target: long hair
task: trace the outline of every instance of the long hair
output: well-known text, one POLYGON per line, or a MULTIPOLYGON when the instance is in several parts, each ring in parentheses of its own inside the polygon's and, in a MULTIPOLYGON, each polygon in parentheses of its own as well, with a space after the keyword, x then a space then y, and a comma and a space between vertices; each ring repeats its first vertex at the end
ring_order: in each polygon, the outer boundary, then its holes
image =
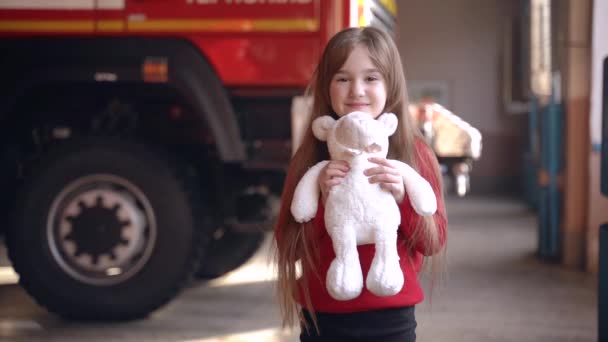
MULTIPOLYGON (((395 113, 399 119, 399 125, 396 132, 389 139, 389 149, 388 158, 404 161, 418 171, 416 141, 424 141, 408 110, 408 99, 404 72, 398 50, 391 36, 381 30, 371 27, 346 29, 332 37, 325 48, 307 91, 313 100, 303 139, 289 165, 281 199, 280 209, 274 231, 277 250, 278 291, 281 312, 284 326, 292 326, 302 319, 296 299, 300 292, 316 326, 316 316, 312 307, 307 277, 319 277, 316 267, 319 257, 319 249, 313 236, 312 221, 302 224, 295 222, 290 210, 291 203, 296 185, 308 169, 319 161, 329 159, 327 145, 314 137, 310 123, 319 116, 328 115, 338 118, 331 106, 329 91, 330 83, 336 72, 340 69, 356 46, 363 46, 367 48, 372 62, 382 75, 385 82, 387 93, 386 105, 383 111, 395 113), (302 271, 298 271, 298 264, 302 271), (298 276, 302 277, 298 283, 298 276)), ((406 246, 411 250, 418 240, 424 238, 430 251, 437 251, 440 243, 434 220, 430 217, 425 217, 419 221, 412 237, 406 246)), ((432 166, 437 178, 441 180, 438 166, 435 160, 432 166)))

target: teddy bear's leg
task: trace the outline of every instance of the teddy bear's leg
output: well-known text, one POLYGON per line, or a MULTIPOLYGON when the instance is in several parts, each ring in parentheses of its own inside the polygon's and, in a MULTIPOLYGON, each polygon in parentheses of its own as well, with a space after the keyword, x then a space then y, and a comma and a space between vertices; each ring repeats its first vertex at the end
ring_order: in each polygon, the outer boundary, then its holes
POLYGON ((374 294, 378 296, 389 296, 394 295, 401 291, 404 283, 404 278, 403 273, 400 267, 396 244, 397 236, 397 228, 392 229, 375 229, 375 255, 366 279, 366 287, 374 294))
POLYGON ((328 227, 328 232, 332 239, 334 249, 336 257, 332 262, 327 272, 326 285, 328 291, 331 296, 338 300, 349 300, 357 297, 361 293, 363 286, 363 277, 357 250, 356 237, 354 230, 348 227, 328 227))

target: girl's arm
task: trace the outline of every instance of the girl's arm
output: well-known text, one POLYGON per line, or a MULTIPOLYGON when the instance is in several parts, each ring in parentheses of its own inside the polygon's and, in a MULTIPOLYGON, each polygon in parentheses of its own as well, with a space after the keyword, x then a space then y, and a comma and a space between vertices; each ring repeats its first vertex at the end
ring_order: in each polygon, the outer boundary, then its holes
POLYGON ((419 222, 423 218, 416 213, 408 199, 404 199, 400 204, 401 216, 401 221, 400 230, 404 234, 406 239, 416 238, 414 249, 424 255, 431 255, 439 252, 446 242, 447 236, 447 222, 441 186, 441 175, 438 169, 438 164, 436 156, 428 146, 422 142, 416 141, 417 149, 417 162, 420 175, 430 183, 436 198, 437 206, 437 210, 432 216, 437 232, 438 243, 433 248, 429 249, 429 241, 426 237, 430 235, 423 232, 415 232, 419 222))

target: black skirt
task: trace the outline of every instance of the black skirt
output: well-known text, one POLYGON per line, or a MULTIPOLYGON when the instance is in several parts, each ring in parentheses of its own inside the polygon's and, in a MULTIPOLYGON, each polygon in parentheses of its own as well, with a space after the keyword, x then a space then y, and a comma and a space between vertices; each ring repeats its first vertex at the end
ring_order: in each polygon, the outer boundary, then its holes
POLYGON ((300 341, 305 342, 319 341, 328 342, 354 341, 393 342, 414 342, 416 338, 415 330, 417 325, 415 318, 415 306, 351 313, 316 313, 320 335, 316 331, 310 314, 307 310, 303 310, 304 317, 308 324, 308 331, 302 325, 301 329, 300 341))

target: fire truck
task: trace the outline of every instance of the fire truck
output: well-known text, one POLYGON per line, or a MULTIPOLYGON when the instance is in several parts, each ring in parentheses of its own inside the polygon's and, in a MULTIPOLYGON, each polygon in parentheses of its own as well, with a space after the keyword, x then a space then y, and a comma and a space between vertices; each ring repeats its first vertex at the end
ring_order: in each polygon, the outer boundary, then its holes
POLYGON ((395 33, 397 1, 375 0, 6 0, 0 1, 0 64, 3 71, 0 94, 0 215, 8 253, 21 285, 42 307, 69 319, 122 320, 142 318, 174 298, 193 276, 204 279, 216 278, 240 266, 254 254, 269 227, 291 151, 293 99, 303 93, 326 41, 344 27, 373 25, 395 33))

